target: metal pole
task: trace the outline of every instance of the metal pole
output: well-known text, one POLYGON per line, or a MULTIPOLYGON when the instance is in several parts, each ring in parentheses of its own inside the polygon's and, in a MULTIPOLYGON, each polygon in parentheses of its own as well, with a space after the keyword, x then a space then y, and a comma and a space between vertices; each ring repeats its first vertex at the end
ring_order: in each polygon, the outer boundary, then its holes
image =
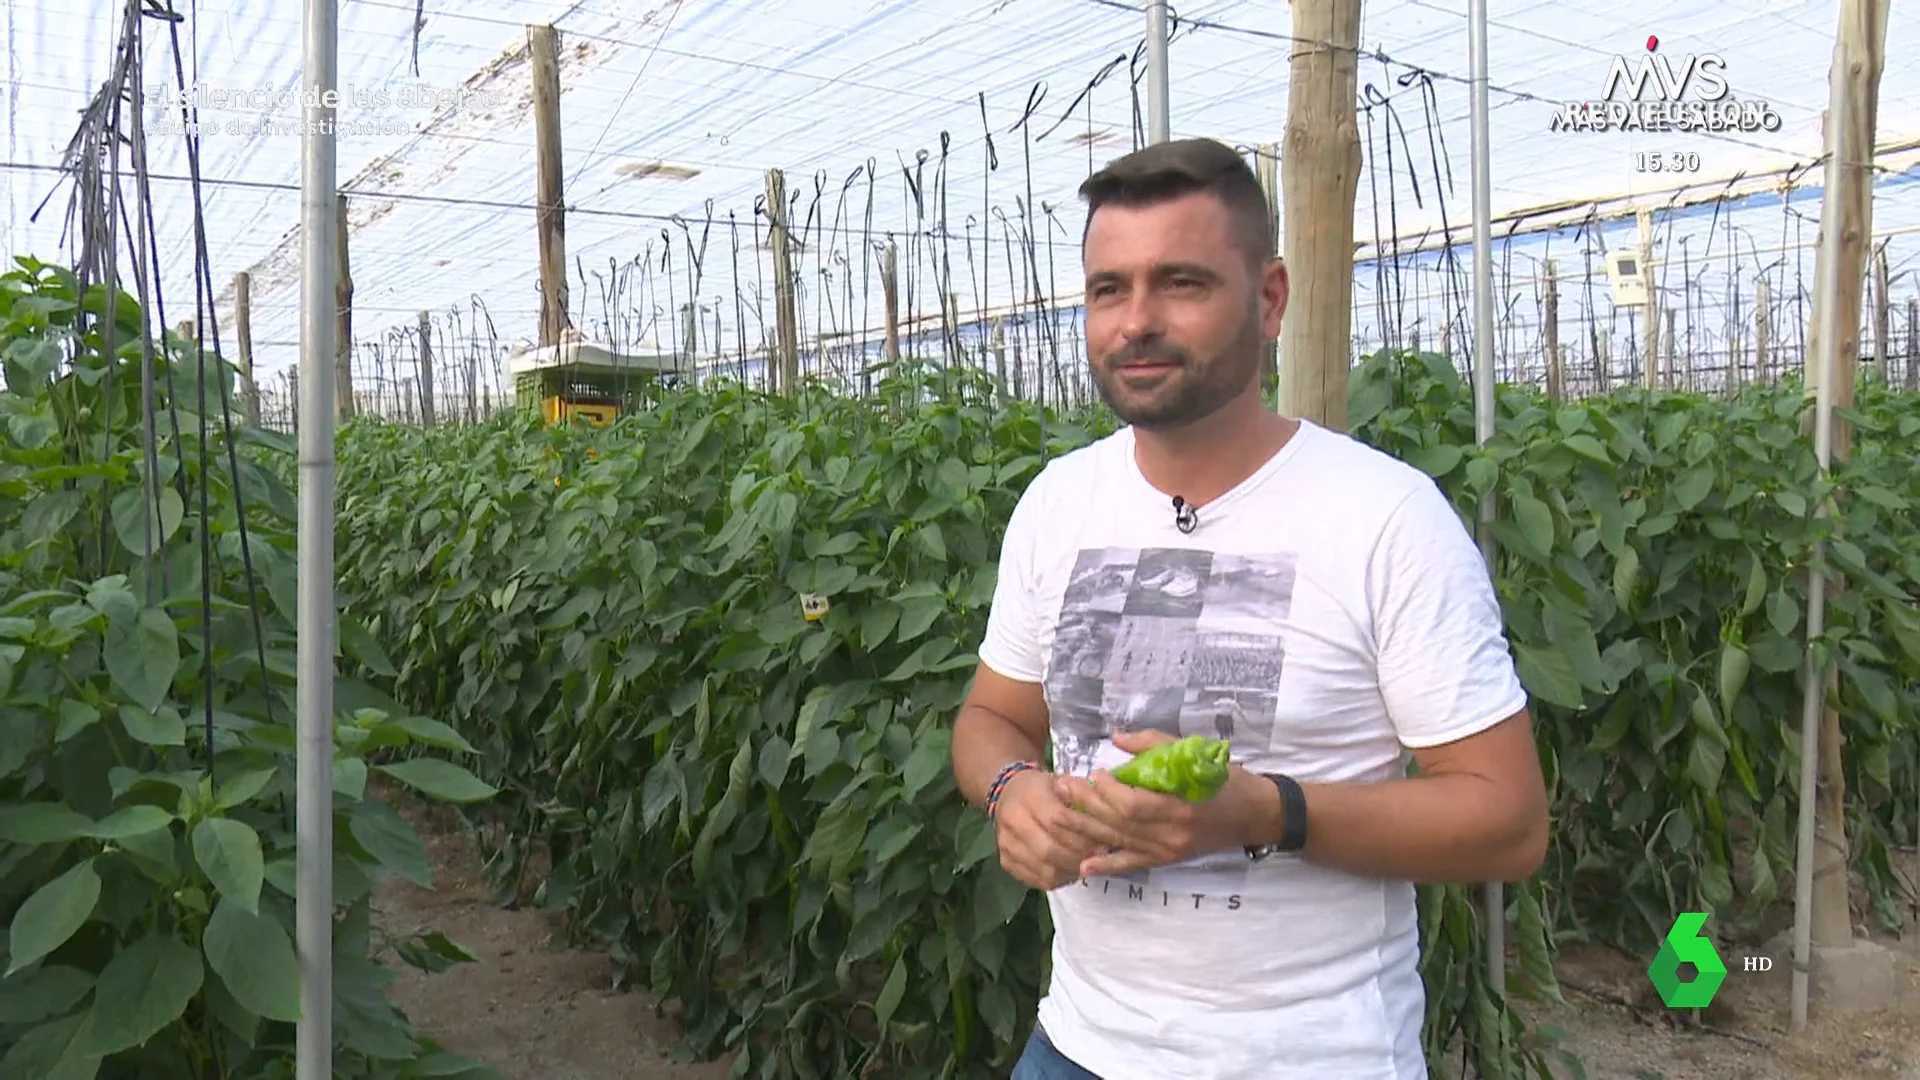
POLYGON ((337 70, 337 0, 304 0, 305 129, 302 151, 302 289, 300 379, 301 413, 307 422, 299 426, 297 696, 297 833, 296 936, 301 965, 301 1009, 297 1032, 296 1080, 332 1079, 332 861, 334 662, 334 474, 336 278, 338 274, 337 163, 334 129, 337 70))
MULTIPOLYGON (((1824 709, 1825 667, 1816 657, 1816 640, 1823 635, 1827 585, 1825 544, 1816 544, 1810 559, 1807 610, 1807 649, 1800 737, 1799 809, 1796 844, 1796 878, 1790 1027, 1795 1033, 1805 1029, 1808 1015, 1815 858, 1819 730, 1824 709)), ((1829 153, 1823 196, 1822 264, 1829 269, 1816 284, 1823 307, 1821 349, 1809 361, 1820 365, 1815 397, 1814 446, 1820 478, 1826 478, 1832 455, 1832 386, 1842 334, 1838 300, 1843 229, 1835 201, 1841 192, 1844 168, 1839 152, 1848 144, 1840 135, 1849 121, 1846 85, 1849 57, 1844 41, 1835 46, 1827 128, 1829 153)), ((1813 510, 1819 519, 1828 516, 1827 500, 1820 499, 1813 510)))
POLYGON ((1158 143, 1170 140, 1170 110, 1168 42, 1168 6, 1166 0, 1148 0, 1146 7, 1147 20, 1146 55, 1148 78, 1148 143, 1158 143))
MULTIPOLYGON (((1494 310, 1491 241, 1491 201, 1486 0, 1470 0, 1470 46, 1474 321, 1472 375, 1477 443, 1484 445, 1494 436, 1497 386, 1493 363, 1494 310)), ((1502 882, 1487 882, 1483 888, 1487 975, 1496 992, 1504 993, 1506 980, 1504 887, 1502 882)), ((1478 539, 1490 575, 1495 571, 1498 553, 1492 527, 1496 505, 1490 492, 1480 500, 1478 539)))

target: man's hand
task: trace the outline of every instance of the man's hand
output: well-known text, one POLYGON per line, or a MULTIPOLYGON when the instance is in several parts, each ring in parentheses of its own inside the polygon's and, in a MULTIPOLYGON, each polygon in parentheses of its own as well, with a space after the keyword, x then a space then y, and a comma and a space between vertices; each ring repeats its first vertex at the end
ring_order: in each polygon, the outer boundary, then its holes
MULTIPOLYGON (((1080 877, 1121 874, 1180 862, 1197 856, 1245 846, 1278 797, 1271 785, 1236 765, 1231 767, 1227 784, 1214 798, 1195 804, 1177 796, 1130 787, 1101 769, 1087 779, 1055 777, 1055 798, 1074 804, 1101 829, 1109 851, 1085 859, 1076 870, 1080 877)), ((1135 755, 1157 744, 1174 741, 1174 736, 1155 730, 1116 733, 1113 740, 1117 748, 1135 755)))
POLYGON ((1048 891, 1081 879, 1082 864, 1097 852, 1119 843, 1116 835, 1105 825, 1073 809, 1058 796, 1052 774, 1032 770, 1014 775, 1002 790, 994 819, 1001 865, 1013 878, 1034 889, 1048 891))

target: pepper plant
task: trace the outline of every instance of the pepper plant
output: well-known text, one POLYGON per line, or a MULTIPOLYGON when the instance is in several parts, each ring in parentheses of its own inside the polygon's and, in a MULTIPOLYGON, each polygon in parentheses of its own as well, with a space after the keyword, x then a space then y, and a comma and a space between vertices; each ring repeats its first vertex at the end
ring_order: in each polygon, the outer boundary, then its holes
MULTIPOLYGON (((1006 1073, 1046 976, 1046 906, 1000 871, 985 819, 960 804, 948 771, 949 731, 983 626, 1003 521, 1043 462, 1110 430, 1111 419, 1005 400, 985 378, 904 366, 860 401, 812 389, 779 400, 725 385, 673 392, 604 429, 546 427, 527 417, 425 431, 359 421, 342 433, 339 567, 347 605, 393 657, 391 677, 367 671, 409 708, 450 723, 479 750, 483 779, 503 792, 477 815, 501 898, 564 908, 579 939, 607 944, 632 982, 686 1006, 688 1053, 739 1052, 738 1076, 990 1077, 1006 1073)), ((1474 447, 1470 391, 1444 358, 1385 352, 1354 372, 1355 434, 1435 475, 1466 516, 1488 491, 1499 505, 1496 579, 1522 678, 1533 696, 1556 825, 1546 873, 1508 891, 1513 991, 1555 996, 1554 946, 1572 936, 1646 952, 1673 912, 1706 906, 1752 923, 1789 872, 1805 557, 1823 528, 1809 511, 1826 494, 1799 428, 1795 388, 1757 388, 1734 400, 1636 393, 1560 406, 1508 387, 1496 440, 1474 447)), ((1912 831, 1916 664, 1911 513, 1920 481, 1897 449, 1914 434, 1914 402, 1869 386, 1856 413, 1861 445, 1845 475, 1835 557, 1858 583, 1835 600, 1823 646, 1840 658, 1857 864, 1888 908, 1887 846, 1912 831)), ((1483 928, 1472 888, 1420 890, 1428 1056, 1437 1075, 1547 1076, 1544 1055, 1485 973, 1483 928)))
MULTIPOLYGON (((140 307, 131 296, 80 288, 72 272, 25 258, 0 280, 0 585, 0 919, 0 1076, 87 1080, 96 1076, 289 1078, 301 996, 293 933, 295 783, 292 498, 277 476, 288 449, 277 437, 226 425, 223 406, 233 372, 174 338, 156 343, 154 439, 142 437, 140 307)), ((406 712, 365 681, 339 684, 345 714, 336 728, 333 1001, 336 1076, 370 1080, 493 1075, 419 1037, 382 994, 392 975, 373 958, 383 945, 430 969, 471 958, 439 933, 388 941, 370 925, 373 875, 382 868, 429 885, 425 849, 405 819, 367 792, 370 773, 382 772, 426 795, 465 801, 492 791, 458 764, 418 750, 470 751, 450 727, 406 712)), ((343 621, 349 653, 372 671, 390 670, 370 637, 343 621)))
MULTIPOLYGON (((778 400, 728 387, 676 392, 604 429, 546 427, 529 418, 425 431, 356 422, 341 439, 340 567, 348 612, 364 619, 395 661, 394 696, 455 726, 480 749, 484 779, 504 791, 479 817, 501 896, 564 908, 578 937, 609 946, 634 983, 685 1005, 690 1054, 739 1050, 740 1076, 1002 1077, 1017 1053, 1045 978, 1049 928, 1044 903, 1001 871, 985 818, 960 803, 949 773, 949 735, 992 595, 1001 527, 1040 464, 1111 429, 1097 414, 1064 416, 1000 397, 984 378, 898 369, 865 401, 813 391, 778 400), (525 869, 542 852, 551 870, 535 883, 525 869)), ((1529 1061, 1515 1021, 1482 987, 1460 998, 1452 973, 1473 968, 1471 906, 1458 902, 1424 910, 1436 1028, 1467 1033, 1485 1061, 1529 1061)), ((1533 933, 1529 954, 1540 968, 1545 934, 1533 933)))
MULTIPOLYGON (((1890 845, 1916 842, 1916 791, 1920 789, 1920 593, 1920 534, 1911 526, 1920 498, 1920 469, 1906 450, 1920 431, 1920 401, 1868 379, 1848 417, 1857 427, 1854 458, 1823 482, 1799 420, 1809 398, 1797 383, 1748 387, 1730 399, 1636 389, 1582 402, 1554 403, 1525 388, 1501 387, 1495 438, 1475 447, 1471 390, 1443 356, 1383 352, 1355 369, 1352 413, 1356 434, 1435 475, 1468 521, 1483 493, 1496 498, 1497 584, 1520 672, 1530 691, 1553 802, 1553 842, 1544 874, 1513 893, 1509 912, 1525 940, 1544 917, 1556 940, 1603 941, 1649 957, 1677 911, 1714 911, 1716 924, 1752 937, 1792 892, 1805 638, 1806 570, 1815 540, 1826 538, 1848 588, 1830 598, 1821 649, 1840 669, 1837 705, 1845 724, 1850 848, 1883 925, 1899 920, 1890 845), (1817 520, 1812 508, 1834 495, 1840 508, 1830 523, 1817 520)), ((1464 926, 1458 945, 1480 948, 1478 932, 1464 926)), ((1445 904, 1468 902, 1449 889, 1445 904)))

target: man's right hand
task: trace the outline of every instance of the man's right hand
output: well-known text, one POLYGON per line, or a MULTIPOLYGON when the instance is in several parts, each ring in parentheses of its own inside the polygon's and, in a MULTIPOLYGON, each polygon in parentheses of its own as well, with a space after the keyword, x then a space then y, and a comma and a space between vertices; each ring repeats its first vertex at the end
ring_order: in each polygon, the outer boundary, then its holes
POLYGON ((1117 838, 1103 836, 1108 830, 1092 818, 1073 809, 1058 797, 1051 773, 1031 769, 1011 777, 1002 791, 994 820, 1001 864, 1010 876, 1032 888, 1048 891, 1079 880, 1079 868, 1085 859, 1107 848, 1117 838))

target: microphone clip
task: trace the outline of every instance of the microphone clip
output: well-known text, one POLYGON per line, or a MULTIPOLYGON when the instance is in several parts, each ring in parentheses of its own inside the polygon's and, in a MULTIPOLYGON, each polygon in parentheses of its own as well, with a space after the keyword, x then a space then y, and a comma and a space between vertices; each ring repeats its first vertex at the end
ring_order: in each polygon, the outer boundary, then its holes
POLYGON ((1172 497, 1172 503, 1174 510, 1174 522, 1177 529, 1183 534, 1192 534, 1200 523, 1196 508, 1185 501, 1183 497, 1177 495, 1172 497))

